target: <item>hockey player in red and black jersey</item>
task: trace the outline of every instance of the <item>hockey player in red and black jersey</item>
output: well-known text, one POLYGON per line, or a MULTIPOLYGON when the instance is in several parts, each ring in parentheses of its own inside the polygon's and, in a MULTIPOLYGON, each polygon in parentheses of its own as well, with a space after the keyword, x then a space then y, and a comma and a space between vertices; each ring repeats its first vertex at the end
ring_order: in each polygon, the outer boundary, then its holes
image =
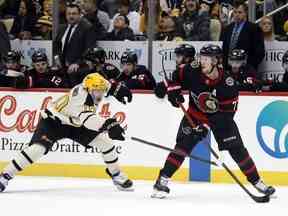
POLYGON ((112 64, 105 62, 105 58, 106 54, 104 49, 100 47, 92 47, 94 48, 89 48, 85 53, 83 57, 84 62, 81 66, 80 64, 80 68, 79 72, 85 75, 84 76, 84 77, 89 73, 96 71, 101 71, 101 75, 103 75, 106 79, 110 80, 112 79, 116 80, 120 75, 120 72, 118 68, 112 64))
POLYGON ((7 56, 4 57, 0 59, 0 87, 8 87, 21 88, 25 88, 25 74, 27 70, 27 66, 21 64, 21 54, 18 52, 12 50, 8 52, 7 56))
POLYGON ((261 86, 262 88, 261 82, 258 78, 257 75, 257 71, 251 66, 247 64, 247 54, 245 50, 239 49, 233 49, 229 55, 228 60, 228 70, 233 78, 237 84, 239 92, 240 91, 253 91, 257 92, 261 91, 261 86))
POLYGON ((121 74, 117 79, 118 82, 123 82, 130 89, 139 89, 150 90, 154 89, 154 88, 156 84, 155 80, 151 72, 143 65, 139 65, 138 62, 138 57, 136 53, 132 50, 128 50, 123 53, 121 57, 121 65, 123 69, 123 70, 121 74))
MULTIPOLYGON (((179 103, 184 103, 184 98, 181 93, 182 88, 189 90, 189 107, 187 111, 197 126, 192 128, 184 116, 180 124, 177 136, 175 149, 189 155, 197 143, 207 136, 209 127, 212 131, 217 142, 220 151, 227 150, 231 156, 247 179, 259 192, 270 195, 274 193, 275 189, 271 186, 265 185, 259 176, 256 166, 244 145, 237 126, 233 118, 237 109, 238 99, 238 90, 234 79, 230 75, 225 73, 220 62, 222 62, 222 51, 220 47, 215 45, 205 45, 200 52, 200 61, 199 65, 184 64, 179 66, 173 75, 167 89, 168 99, 173 106, 179 107, 179 103)), ((154 193, 151 197, 159 198, 163 198, 167 196, 170 190, 168 187, 169 180, 179 168, 185 159, 184 157, 174 153, 170 153, 167 158, 165 163, 154 186, 154 193)))
MULTIPOLYGON (((195 64, 195 57, 196 51, 194 47, 192 45, 188 44, 182 44, 175 48, 174 52, 176 57, 176 68, 177 68, 183 64, 195 64)), ((167 93, 167 89, 164 82, 163 81, 158 83, 157 83, 155 88, 154 91, 155 95, 159 98, 164 98, 167 93)))
POLYGON ((50 67, 49 68, 48 58, 46 54, 40 51, 36 51, 32 56, 32 66, 33 68, 27 72, 26 77, 26 87, 29 88, 65 88, 69 87, 69 83, 68 78, 65 74, 61 74, 58 69, 50 67))

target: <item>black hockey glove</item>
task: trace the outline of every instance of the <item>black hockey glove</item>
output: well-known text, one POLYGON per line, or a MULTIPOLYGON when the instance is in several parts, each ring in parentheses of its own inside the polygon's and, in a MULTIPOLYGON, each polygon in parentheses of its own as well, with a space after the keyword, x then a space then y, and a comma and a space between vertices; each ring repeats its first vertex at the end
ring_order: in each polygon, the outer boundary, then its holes
POLYGON ((169 86, 168 86, 167 90, 168 98, 169 102, 175 107, 179 107, 179 104, 177 103, 183 103, 185 101, 184 98, 181 93, 181 86, 179 85, 171 85, 169 86))
POLYGON ((193 129, 201 139, 205 138, 207 135, 209 131, 209 129, 204 125, 198 125, 197 127, 193 128, 193 129))
POLYGON ((107 131, 109 136, 112 140, 119 140, 124 141, 125 139, 126 138, 122 135, 126 132, 124 130, 119 124, 115 118, 110 118, 106 120, 103 125, 100 129, 99 131, 102 132, 107 131))
POLYGON ((127 100, 130 103, 132 100, 132 94, 129 88, 123 84, 121 83, 112 83, 112 85, 107 95, 112 95, 120 102, 124 104, 126 104, 127 100))
POLYGON ((165 82, 159 82, 161 83, 157 83, 155 88, 154 91, 154 92, 157 97, 162 99, 163 98, 164 98, 167 92, 167 89, 164 83, 165 82))

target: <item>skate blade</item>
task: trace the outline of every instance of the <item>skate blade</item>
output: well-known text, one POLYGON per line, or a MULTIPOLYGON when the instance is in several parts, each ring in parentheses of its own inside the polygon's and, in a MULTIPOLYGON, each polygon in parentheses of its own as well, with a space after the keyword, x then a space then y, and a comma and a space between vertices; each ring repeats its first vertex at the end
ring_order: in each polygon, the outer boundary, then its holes
POLYGON ((162 191, 158 191, 154 190, 153 195, 152 193, 151 198, 160 199, 165 199, 167 197, 168 193, 162 191))
POLYGON ((122 187, 118 185, 116 185, 117 189, 120 191, 129 192, 133 192, 134 190, 134 188, 133 187, 125 188, 122 187))

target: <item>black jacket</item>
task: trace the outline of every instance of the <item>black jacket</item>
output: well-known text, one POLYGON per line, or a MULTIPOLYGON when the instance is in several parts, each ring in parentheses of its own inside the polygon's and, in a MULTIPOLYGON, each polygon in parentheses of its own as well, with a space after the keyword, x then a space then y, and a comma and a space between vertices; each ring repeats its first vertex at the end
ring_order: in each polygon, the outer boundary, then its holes
MULTIPOLYGON (((65 63, 71 64, 75 63, 79 63, 80 60, 83 54, 86 50, 88 48, 94 45, 95 42, 96 43, 92 33, 92 36, 90 31, 92 24, 84 18, 82 18, 75 30, 69 42, 66 54, 66 59, 62 58, 62 62, 65 63)), ((54 41, 53 42, 53 51, 54 55, 57 55, 62 56, 62 38, 68 26, 67 23, 66 25, 62 25, 59 29, 56 37, 54 41)))
MULTIPOLYGON (((248 55, 248 59, 247 63, 252 66, 257 70, 258 66, 261 62, 265 56, 265 47, 263 34, 260 28, 255 24, 247 21, 244 25, 241 31, 239 36, 238 41, 236 48, 238 49, 242 49, 246 51, 248 55)), ((221 41, 223 41, 224 68, 225 66, 226 68, 228 61, 228 59, 230 42, 232 35, 235 23, 231 23, 231 24, 227 26, 224 30, 222 35, 221 36, 221 41)))
POLYGON ((182 36, 183 36, 184 40, 189 41, 210 41, 210 18, 208 13, 204 12, 200 13, 196 12, 192 13, 186 12, 181 16, 180 16, 177 22, 178 34, 182 36))

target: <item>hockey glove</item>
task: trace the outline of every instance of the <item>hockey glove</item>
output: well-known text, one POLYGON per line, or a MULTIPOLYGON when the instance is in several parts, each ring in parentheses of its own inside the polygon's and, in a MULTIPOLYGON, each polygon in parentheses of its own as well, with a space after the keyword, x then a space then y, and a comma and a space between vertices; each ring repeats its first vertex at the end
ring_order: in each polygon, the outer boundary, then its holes
POLYGON ((165 82, 159 82, 161 83, 157 83, 155 88, 154 91, 154 92, 157 97, 162 99, 163 98, 164 98, 167 92, 167 89, 164 83, 165 82))
POLYGON ((167 90, 168 98, 169 102, 175 107, 179 107, 179 104, 177 103, 183 103, 185 101, 183 96, 181 94, 181 86, 179 85, 171 85, 169 86, 168 86, 167 90))
POLYGON ((123 84, 121 83, 112 83, 112 85, 107 95, 112 95, 120 102, 124 104, 126 104, 127 100, 130 103, 132 100, 132 94, 129 88, 123 84))
POLYGON ((207 127, 204 125, 198 125, 197 127, 193 128, 193 129, 198 136, 202 139, 206 137, 209 131, 207 127))
POLYGON ((124 130, 119 124, 115 118, 110 118, 106 120, 103 125, 100 129, 99 131, 102 132, 107 131, 109 136, 112 140, 119 140, 124 141, 125 139, 123 135, 125 132, 124 130))

